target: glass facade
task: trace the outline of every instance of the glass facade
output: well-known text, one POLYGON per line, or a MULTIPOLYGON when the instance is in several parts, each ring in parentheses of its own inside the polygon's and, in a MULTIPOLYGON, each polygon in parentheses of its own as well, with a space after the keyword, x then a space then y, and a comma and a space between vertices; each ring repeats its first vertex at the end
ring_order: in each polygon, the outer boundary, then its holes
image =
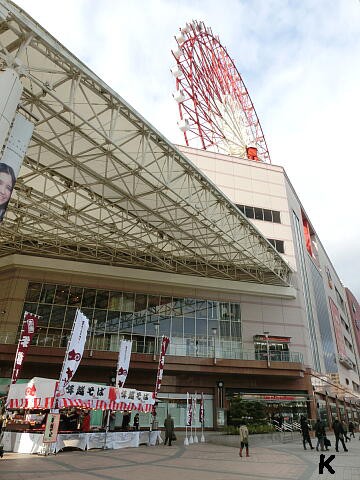
POLYGON ((62 284, 29 283, 23 310, 40 315, 38 332, 34 344, 46 346, 66 346, 72 327, 77 307, 81 308, 82 312, 89 318, 90 322, 86 348, 90 349, 118 351, 119 340, 125 338, 133 340, 133 350, 139 353, 152 353, 160 336, 165 335, 171 337, 171 347, 177 355, 179 350, 184 350, 183 355, 212 356, 215 348, 224 350, 228 344, 235 345, 240 349, 241 343, 241 312, 239 303, 223 302, 208 300, 119 291, 102 290, 62 284))
POLYGON ((310 266, 314 288, 313 288, 319 328, 322 345, 325 370, 328 373, 338 373, 338 368, 336 362, 336 351, 333 339, 327 305, 327 299, 321 274, 315 265, 310 261, 310 266))
POLYGON ((307 264, 304 249, 303 232, 303 228, 295 212, 293 210, 293 222, 295 234, 295 243, 298 255, 297 256, 299 269, 303 287, 304 299, 308 322, 309 327, 311 348, 313 359, 313 368, 320 372, 321 370, 315 325, 315 321, 313 313, 310 291, 309 281, 307 271, 307 264))

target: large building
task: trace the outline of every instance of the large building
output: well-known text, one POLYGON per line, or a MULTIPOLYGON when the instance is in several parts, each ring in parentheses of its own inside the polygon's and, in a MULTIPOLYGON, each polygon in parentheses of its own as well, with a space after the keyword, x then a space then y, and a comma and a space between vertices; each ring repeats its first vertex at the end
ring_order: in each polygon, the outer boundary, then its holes
MULTIPOLYGON (((77 307, 91 320, 85 353, 75 379, 108 383, 115 369, 120 339, 133 339, 133 351, 127 384, 143 390, 154 389, 160 337, 166 334, 170 339, 158 409, 159 422, 170 409, 179 428, 185 424, 186 392, 204 392, 206 428, 222 426, 229 399, 234 396, 265 401, 269 413, 297 419, 302 412, 315 419, 318 414, 329 422, 335 415, 358 421, 360 405, 359 354, 354 322, 343 286, 291 184, 282 167, 171 144, 120 97, 34 21, 11 2, 0 0, 0 58, 5 72, 10 70, 20 87, 20 101, 15 104, 13 115, 17 112, 34 125, 34 131, 0 230, 0 379, 4 392, 9 383, 24 310, 40 315, 39 327, 23 368, 20 382, 35 376, 58 378, 77 307)), ((14 94, 12 90, 0 97, 0 105, 9 105, 14 94)), ((4 150, 10 141, 11 121, 4 136, 4 150)))

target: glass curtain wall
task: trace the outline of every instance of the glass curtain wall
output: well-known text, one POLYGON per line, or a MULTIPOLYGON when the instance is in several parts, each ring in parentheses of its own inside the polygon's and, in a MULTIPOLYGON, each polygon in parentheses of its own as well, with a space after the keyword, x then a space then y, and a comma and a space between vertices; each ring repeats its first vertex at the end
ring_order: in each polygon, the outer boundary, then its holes
POLYGON ((71 331, 77 307, 90 319, 86 349, 118 351, 121 338, 133 340, 133 351, 140 353, 152 353, 159 348, 159 339, 163 335, 169 336, 171 340, 169 353, 176 355, 203 356, 213 356, 219 349, 224 355, 231 358, 232 350, 241 350, 241 318, 240 303, 222 302, 209 300, 157 295, 133 292, 101 290, 69 285, 55 284, 29 283, 23 310, 40 315, 36 344, 46 346, 66 346, 71 331))

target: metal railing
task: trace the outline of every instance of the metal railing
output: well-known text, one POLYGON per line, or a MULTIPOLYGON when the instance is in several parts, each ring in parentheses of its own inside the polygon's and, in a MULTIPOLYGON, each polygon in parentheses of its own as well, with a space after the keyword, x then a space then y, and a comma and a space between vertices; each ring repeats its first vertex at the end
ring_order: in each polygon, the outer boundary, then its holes
MULTIPOLYGON (((168 351, 168 355, 207 358, 247 360, 263 360, 267 361, 267 354, 257 352, 249 350, 243 350, 239 341, 219 341, 215 347, 213 341, 196 342, 192 337, 181 341, 176 339, 172 339, 168 351)), ((90 335, 84 348, 88 350, 109 351, 118 351, 122 336, 115 335, 109 336, 94 336, 90 335)), ((33 337, 32 344, 39 347, 66 348, 69 336, 53 334, 48 334, 40 332, 33 337)), ((160 339, 156 342, 153 336, 143 339, 133 339, 132 352, 152 355, 157 354, 160 347, 160 339)), ((269 352, 269 363, 276 362, 302 363, 303 359, 302 354, 298 352, 269 352)), ((0 333, 0 344, 17 344, 18 338, 16 332, 0 333)))

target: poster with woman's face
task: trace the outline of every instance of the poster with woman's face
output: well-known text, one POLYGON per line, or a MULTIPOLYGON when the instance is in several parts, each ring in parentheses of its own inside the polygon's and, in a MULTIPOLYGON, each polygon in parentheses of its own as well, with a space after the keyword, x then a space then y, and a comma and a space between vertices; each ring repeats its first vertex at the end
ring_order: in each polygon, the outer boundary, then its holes
POLYGON ((33 123, 29 121, 17 112, 1 158, 0 159, 0 223, 3 219, 9 202, 14 189, 15 183, 18 175, 30 141, 34 127, 33 123))
POLYGON ((12 167, 4 163, 0 162, 0 221, 2 221, 4 215, 9 201, 15 184, 16 179, 14 171, 12 167))

